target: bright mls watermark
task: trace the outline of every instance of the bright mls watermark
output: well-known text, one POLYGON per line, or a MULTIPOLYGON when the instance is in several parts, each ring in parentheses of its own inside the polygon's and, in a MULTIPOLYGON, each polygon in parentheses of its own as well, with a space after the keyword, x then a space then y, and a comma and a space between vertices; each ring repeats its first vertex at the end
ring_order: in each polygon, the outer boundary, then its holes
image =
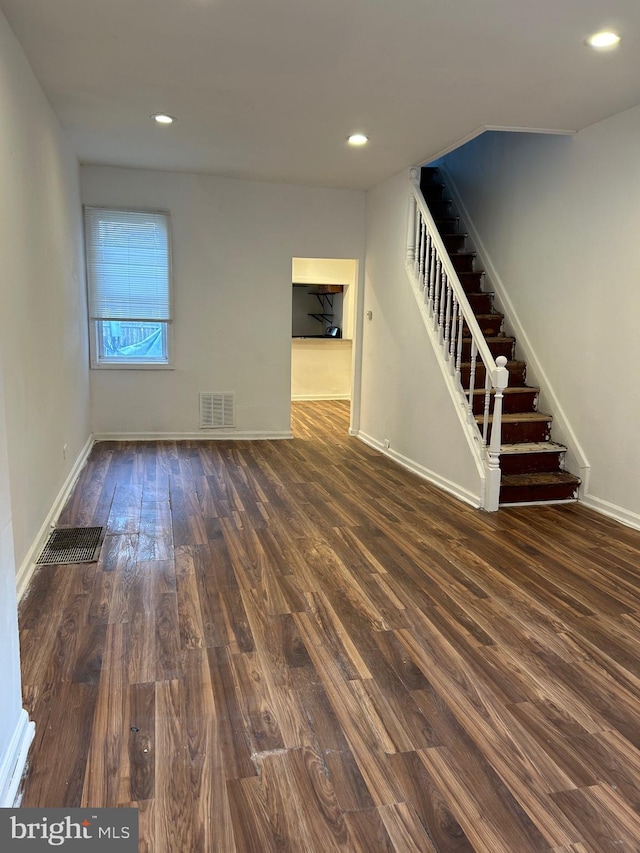
POLYGON ((11 853, 39 853, 56 849, 80 853, 108 853, 138 853, 138 810, 133 808, 68 809, 58 808, 0 809, 0 851, 11 853))

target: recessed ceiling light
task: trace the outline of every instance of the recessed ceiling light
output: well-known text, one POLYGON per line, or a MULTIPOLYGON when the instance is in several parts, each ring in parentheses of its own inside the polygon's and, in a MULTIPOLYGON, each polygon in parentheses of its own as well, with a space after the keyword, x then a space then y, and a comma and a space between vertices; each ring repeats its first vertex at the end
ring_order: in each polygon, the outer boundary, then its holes
POLYGON ((162 124, 170 124, 174 122, 175 118, 166 114, 159 113, 161 114, 155 114, 151 116, 157 123, 162 124))
POLYGON ((599 32, 591 36, 587 39, 587 44, 596 48, 604 48, 616 46, 621 41, 620 36, 613 32, 603 31, 604 32, 599 32))
POLYGON ((368 141, 368 137, 365 135, 360 133, 356 133, 349 136, 348 141, 350 145, 357 146, 365 145, 368 141))

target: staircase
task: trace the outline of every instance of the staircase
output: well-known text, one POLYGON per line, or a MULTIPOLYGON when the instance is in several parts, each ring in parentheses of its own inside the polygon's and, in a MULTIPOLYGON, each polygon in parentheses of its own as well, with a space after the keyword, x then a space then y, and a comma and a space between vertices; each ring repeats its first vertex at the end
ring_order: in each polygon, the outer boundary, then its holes
MULTIPOLYGON (((436 168, 426 167, 421 170, 420 189, 485 339, 494 358, 504 355, 509 376, 509 386, 504 389, 500 454, 501 473, 499 499, 500 504, 576 500, 580 479, 563 470, 565 447, 551 440, 552 415, 537 411, 539 388, 526 385, 526 362, 515 359, 515 338, 505 335, 502 331, 504 316, 493 308, 493 293, 483 290, 484 272, 475 268, 476 256, 466 248, 466 235, 460 225, 459 217, 452 215, 452 205, 436 168)), ((468 331, 466 323, 463 328, 460 373, 460 382, 469 397, 471 370, 471 338, 464 334, 468 331)), ((485 404, 485 389, 473 386, 473 413, 479 428, 483 421, 485 404)), ((484 382, 484 365, 478 364, 474 369, 475 379, 481 387, 484 382)), ((489 418, 489 437, 491 428, 493 401, 492 395, 489 418)))

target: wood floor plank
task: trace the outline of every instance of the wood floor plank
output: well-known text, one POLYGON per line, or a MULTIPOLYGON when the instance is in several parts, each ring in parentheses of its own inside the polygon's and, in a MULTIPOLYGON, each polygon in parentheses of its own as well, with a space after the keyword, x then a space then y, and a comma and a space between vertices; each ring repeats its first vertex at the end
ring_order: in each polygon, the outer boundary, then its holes
MULTIPOLYGON (((448 679, 439 672, 437 662, 415 646, 407 632, 402 632, 402 640, 415 656, 431 662, 429 676, 436 690, 455 720, 455 726, 465 733, 478 751, 484 753, 483 759, 493 768, 521 809, 548 833, 549 842, 557 844, 572 841, 570 827, 559 810, 553 808, 549 798, 550 792, 572 786, 571 780, 566 772, 544 751, 534 748, 533 739, 528 740, 509 723, 507 709, 492 696, 490 688, 459 671, 458 675, 448 679)), ((421 696, 427 701, 420 704, 426 714, 433 706, 430 697, 421 696)), ((443 762, 435 754, 434 761, 439 767, 443 762)), ((429 750, 419 752, 422 758, 431 754, 429 750)), ((448 747, 455 749, 453 741, 449 736, 448 747)), ((435 764, 429 768, 434 772, 435 764)), ((459 733, 457 743, 461 740, 459 733)))
POLYGON ((416 752, 407 752, 394 755, 390 759, 403 791, 405 801, 411 804, 422 823, 435 850, 441 853, 473 853, 474 848, 451 811, 443 794, 416 752))
POLYGON ((98 699, 98 690, 95 684, 87 683, 60 682, 42 685, 31 716, 39 722, 31 752, 39 757, 37 763, 31 762, 28 779, 21 802, 22 807, 77 807, 81 805, 84 786, 88 770, 87 746, 93 737, 94 715, 98 699), (50 747, 55 743, 55 750, 50 747))
MULTIPOLYGON (((310 850, 349 850, 348 829, 331 780, 326 773, 322 759, 314 749, 306 747, 289 751, 286 756, 287 769, 292 795, 297 798, 306 823, 311 840, 310 850)), ((267 787, 269 780, 264 780, 267 787)))
POLYGON ((173 559, 174 553, 171 525, 171 510, 169 500, 163 501, 142 500, 141 509, 138 549, 138 559, 148 561, 160 561, 173 559))
POLYGON ((157 849, 163 853, 175 850, 194 850, 197 827, 194 819, 196 808, 194 799, 195 793, 190 778, 189 765, 185 755, 186 742, 183 697, 178 680, 155 683, 156 731, 156 744, 157 754, 161 759, 157 761, 155 777, 156 823, 155 830, 157 849), (176 789, 181 791, 181 797, 174 796, 176 789))
POLYGON ((148 801, 153 799, 155 794, 155 683, 135 684, 128 687, 128 701, 127 705, 130 725, 127 737, 127 755, 121 778, 126 787, 125 791, 121 790, 120 801, 132 800, 139 801, 148 801))
MULTIPOLYGON (((439 747, 419 753, 432 778, 438 779, 438 784, 446 789, 448 805, 476 849, 488 853, 510 853, 514 850, 532 853, 548 849, 548 844, 505 791, 500 796, 495 785, 487 785, 484 776, 473 772, 481 767, 468 767, 463 774, 455 756, 448 748, 439 747)), ((566 842, 571 842, 571 838, 565 838, 566 842)))
POLYGON ((205 650, 194 650, 187 653, 184 677, 179 681, 183 695, 184 719, 183 754, 188 763, 189 777, 195 803, 194 816, 194 849, 210 850, 214 853, 223 853, 234 848, 234 832, 226 783, 227 769, 221 747, 223 732, 220 722, 220 713, 216 705, 208 657, 205 650))
POLYGON ((107 627, 103 674, 98 685, 98 694, 88 750, 88 757, 81 803, 83 807, 93 806, 116 807, 120 801, 120 793, 123 768, 123 754, 127 753, 129 725, 128 696, 129 681, 126 670, 126 626, 118 624, 107 627))
POLYGON ((231 655, 228 648, 207 648, 207 656, 210 672, 210 682, 213 690, 219 736, 219 749, 226 780, 247 778, 257 775, 257 769, 253 759, 254 751, 249 733, 245 727, 241 699, 235 684, 231 655))
POLYGON ((138 571, 136 566, 136 571, 128 598, 129 604, 129 617, 127 622, 123 623, 127 654, 128 679, 129 683, 146 683, 156 681, 156 597, 154 593, 154 581, 151 572, 138 571))
POLYGON ((511 508, 483 514, 430 485, 349 435, 349 402, 319 401, 292 405, 292 441, 97 442, 58 521, 66 525, 105 525, 108 531, 97 564, 38 567, 19 608, 24 703, 37 728, 21 799, 26 806, 131 806, 140 808, 141 850, 150 853, 255 853, 315 851, 455 853, 638 853, 640 816, 640 534, 577 504, 511 508))
POLYGON ((176 599, 178 614, 178 626, 180 646, 183 649, 201 648, 205 646, 205 634, 198 588, 198 580, 192 560, 185 558, 184 549, 177 549, 181 552, 176 555, 176 599))
POLYGON ((359 694, 363 689, 352 691, 351 686, 357 682, 346 682, 331 655, 324 647, 307 640, 305 626, 301 626, 301 633, 305 641, 315 668, 321 676, 326 694, 373 799, 377 805, 399 801, 399 788, 387 759, 388 754, 396 752, 394 744, 375 709, 367 702, 363 707, 359 694))
POLYGON ((403 802, 380 806, 378 810, 396 851, 406 851, 406 853, 439 853, 411 804, 403 802))
POLYGON ((554 801, 559 804, 570 817, 580 832, 587 850, 601 851, 601 853, 614 853, 621 850, 628 851, 636 851, 640 834, 640 820, 637 814, 626 806, 609 786, 597 785, 592 787, 557 793, 553 795, 554 801))
POLYGON ((270 815, 266 803, 266 791, 257 778, 229 779, 227 786, 236 853, 254 853, 258 851, 273 853, 277 850, 292 849, 283 844, 283 838, 277 838, 273 831, 270 815))
POLYGON ((284 749, 285 745, 268 685, 263 679, 261 666, 256 653, 235 655, 230 658, 230 665, 233 673, 237 699, 244 727, 249 734, 254 754, 284 749))
POLYGON ((294 688, 299 697, 307 717, 310 721, 320 754, 323 756, 328 775, 332 782, 338 801, 345 812, 365 810, 374 806, 373 800, 351 751, 349 744, 332 708, 323 686, 314 678, 310 678, 306 670, 299 669, 292 676, 294 688))
POLYGON ((353 845, 352 849, 358 853, 367 853, 374 850, 380 853, 399 853, 390 837, 378 808, 371 808, 367 810, 354 811, 347 813, 345 817, 353 845))
MULTIPOLYGON (((109 608, 109 623, 127 622, 130 620, 132 587, 136 573, 137 548, 138 538, 137 534, 125 534, 120 536, 107 536, 104 541, 107 548, 107 555, 101 564, 102 572, 114 574, 113 588, 110 599, 109 608)), ((103 560, 104 545, 100 560, 103 560)))
POLYGON ((110 534, 123 533, 138 533, 140 526, 142 495, 142 485, 121 482, 116 486, 107 523, 107 529, 110 534))

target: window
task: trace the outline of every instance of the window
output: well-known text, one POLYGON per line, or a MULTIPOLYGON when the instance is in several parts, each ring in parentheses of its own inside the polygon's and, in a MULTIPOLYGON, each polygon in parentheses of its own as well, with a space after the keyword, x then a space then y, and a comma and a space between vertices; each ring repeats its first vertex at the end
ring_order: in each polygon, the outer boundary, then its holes
POLYGON ((170 366, 170 333, 172 314, 169 214, 160 212, 130 211, 86 207, 85 212, 85 226, 92 367, 133 367, 148 368, 170 366))

